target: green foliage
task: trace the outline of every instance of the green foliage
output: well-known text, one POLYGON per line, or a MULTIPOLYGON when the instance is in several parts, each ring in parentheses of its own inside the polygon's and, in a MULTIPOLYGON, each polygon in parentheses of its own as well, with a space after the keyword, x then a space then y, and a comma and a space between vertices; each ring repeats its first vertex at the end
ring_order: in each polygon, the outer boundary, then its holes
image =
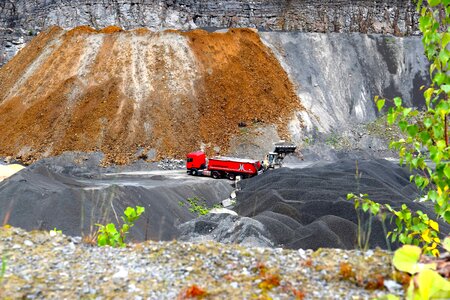
MULTIPOLYGON (((421 255, 421 250, 419 247, 411 245, 405 245, 396 251, 393 258, 393 265, 400 271, 408 273, 412 276, 408 287, 406 299, 411 300, 422 299, 420 300, 433 299, 450 299, 450 282, 443 278, 440 274, 435 271, 436 267, 435 263, 423 264, 425 263, 418 263, 421 255)), ((450 244, 450 238, 446 238, 445 244, 450 244)))
POLYGON ((355 209, 357 214, 358 225, 357 230, 357 238, 358 248, 364 251, 367 251, 369 247, 369 243, 371 232, 372 220, 373 216, 377 216, 380 215, 383 225, 383 229, 385 229, 384 225, 385 215, 384 213, 380 212, 381 205, 369 199, 367 194, 363 194, 355 195, 351 193, 347 195, 347 200, 353 200, 355 209), (365 213, 368 213, 369 218, 364 222, 365 213))
MULTIPOLYGON (((448 162, 450 158, 450 153, 448 131, 448 115, 450 111, 449 95, 450 91, 450 80, 448 66, 450 55, 447 45, 450 41, 449 16, 450 10, 448 1, 433 1, 418 1, 416 9, 420 12, 419 27, 423 35, 422 41, 425 49, 425 54, 430 61, 430 77, 432 82, 430 88, 423 87, 426 107, 425 111, 420 114, 418 110, 404 107, 400 98, 394 98, 394 107, 389 108, 387 117, 389 124, 397 124, 407 138, 391 142, 390 146, 399 152, 401 163, 405 163, 412 169, 420 171, 411 178, 419 188, 426 192, 425 199, 434 202, 437 215, 450 222, 449 190, 450 180, 450 166, 448 162), (432 164, 428 163, 428 159, 432 161, 432 164)), ((385 99, 376 99, 378 110, 383 109, 385 99)))
MULTIPOLYGON (((431 83, 430 87, 422 87, 425 103, 425 110, 421 111, 411 108, 404 107, 402 99, 398 97, 394 98, 387 114, 387 122, 391 125, 396 124, 405 136, 391 142, 390 147, 398 151, 400 159, 400 164, 406 164, 416 173, 410 178, 425 195, 424 200, 433 202, 436 215, 450 224, 449 188, 450 184, 450 153, 448 127, 448 115, 450 111, 449 95, 450 91, 449 63, 450 53, 448 46, 450 42, 450 0, 434 0, 424 1, 418 0, 416 10, 420 13, 419 28, 423 35, 422 41, 424 46, 425 54, 430 62, 430 73, 431 83)), ((399 241, 404 244, 411 244, 421 246, 423 251, 428 254, 439 255, 437 247, 440 241, 438 236, 439 230, 439 224, 420 211, 413 212, 404 205, 397 211, 386 205, 382 206, 394 216, 397 228, 392 232, 388 233, 392 241, 399 241)), ((387 101, 376 97, 375 101, 379 112, 383 109, 387 101)), ((366 206, 374 207, 373 203, 361 199, 366 206)), ((348 199, 356 199, 353 195, 348 199)))
POLYGON ((56 236, 58 234, 62 234, 62 230, 57 230, 57 229, 55 226, 53 230, 50 230, 50 235, 52 236, 56 236))
POLYGON ((351 193, 347 195, 347 199, 354 201, 354 205, 356 210, 358 221, 358 236, 357 234, 358 247, 363 250, 367 250, 370 234, 370 224, 362 224, 363 213, 368 213, 369 217, 368 223, 371 223, 372 217, 378 217, 382 222, 383 229, 385 232, 387 245, 389 245, 389 236, 392 243, 398 241, 403 244, 410 244, 422 247, 424 253, 439 256, 438 246, 441 242, 438 236, 439 232, 439 227, 438 223, 432 220, 424 213, 420 211, 411 212, 404 203, 401 207, 401 210, 395 210, 388 204, 380 204, 369 199, 367 194, 362 194, 356 195, 351 193), (386 232, 385 221, 388 215, 395 220, 396 228, 392 231, 386 232))
POLYGON ((396 227, 393 231, 388 233, 388 237, 391 236, 391 240, 394 241, 398 240, 403 244, 410 244, 418 246, 421 246, 424 253, 438 256, 439 252, 437 248, 440 242, 438 235, 439 233, 439 227, 438 223, 430 219, 426 214, 419 210, 413 213, 405 204, 402 205, 401 210, 397 211, 391 208, 389 204, 383 206, 395 216, 395 221, 396 227))
POLYGON ((99 232, 97 239, 98 246, 104 246, 108 245, 114 247, 126 247, 125 239, 130 230, 134 225, 134 224, 145 211, 145 207, 136 206, 136 208, 128 207, 125 209, 124 214, 121 218, 123 222, 122 227, 119 232, 114 224, 110 223, 106 225, 96 224, 99 228, 98 232, 99 232))
MULTIPOLYGON (((193 213, 197 213, 198 217, 199 216, 205 215, 209 213, 211 209, 216 208, 220 208, 220 205, 217 204, 212 207, 208 207, 205 201, 201 200, 197 197, 193 197, 191 198, 187 198, 187 203, 189 206, 189 211, 193 213)), ((185 206, 185 202, 179 201, 179 205, 181 206, 185 206)))

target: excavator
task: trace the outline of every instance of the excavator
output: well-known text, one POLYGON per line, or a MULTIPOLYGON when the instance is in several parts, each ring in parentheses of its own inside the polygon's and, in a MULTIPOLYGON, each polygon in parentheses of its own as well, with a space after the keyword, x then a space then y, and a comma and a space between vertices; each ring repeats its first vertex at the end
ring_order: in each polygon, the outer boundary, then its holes
POLYGON ((267 169, 274 169, 282 167, 283 161, 286 156, 287 155, 295 152, 296 148, 295 144, 288 143, 284 141, 281 141, 277 143, 274 143, 274 151, 267 154, 265 159, 263 163, 263 166, 267 169), (267 164, 266 162, 267 159, 267 164))

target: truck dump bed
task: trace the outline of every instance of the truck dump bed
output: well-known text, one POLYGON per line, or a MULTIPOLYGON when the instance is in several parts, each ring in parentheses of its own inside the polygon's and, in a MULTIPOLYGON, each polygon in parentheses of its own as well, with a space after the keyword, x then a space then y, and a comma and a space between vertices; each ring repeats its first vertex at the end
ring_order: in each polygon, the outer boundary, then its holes
POLYGON ((239 173, 243 174, 256 175, 262 164, 257 160, 246 159, 230 157, 215 157, 210 159, 209 158, 208 166, 208 170, 213 171, 222 171, 235 173, 239 174, 239 173))

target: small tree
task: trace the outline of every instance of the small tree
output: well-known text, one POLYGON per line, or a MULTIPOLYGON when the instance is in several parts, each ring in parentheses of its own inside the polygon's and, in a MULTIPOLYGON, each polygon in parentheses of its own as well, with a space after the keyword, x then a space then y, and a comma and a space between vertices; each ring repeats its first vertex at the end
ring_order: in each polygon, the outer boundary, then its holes
MULTIPOLYGON (((421 86, 425 100, 425 109, 421 111, 417 109, 402 106, 402 98, 397 97, 393 99, 393 106, 388 110, 387 120, 390 125, 396 124, 404 134, 405 138, 390 142, 390 147, 398 151, 400 159, 400 164, 406 164, 416 174, 411 176, 410 180, 415 182, 418 188, 425 191, 425 200, 433 202, 437 217, 450 223, 449 189, 450 183, 450 154, 448 126, 450 83, 449 73, 450 45, 450 0, 432 0, 426 1, 418 0, 417 5, 417 10, 420 15, 419 22, 419 28, 423 35, 422 40, 424 47, 425 54, 430 62, 430 86, 421 86)), ((421 244, 424 252, 438 255, 437 244, 441 242, 437 234, 439 228, 436 222, 421 212, 412 212, 404 204, 399 212, 386 205, 387 210, 393 214, 397 228, 388 234, 393 241, 398 240, 405 244, 421 244)), ((386 100, 376 97, 375 101, 379 111, 383 110, 386 100)), ((355 195, 349 194, 348 199, 355 199, 355 195)))

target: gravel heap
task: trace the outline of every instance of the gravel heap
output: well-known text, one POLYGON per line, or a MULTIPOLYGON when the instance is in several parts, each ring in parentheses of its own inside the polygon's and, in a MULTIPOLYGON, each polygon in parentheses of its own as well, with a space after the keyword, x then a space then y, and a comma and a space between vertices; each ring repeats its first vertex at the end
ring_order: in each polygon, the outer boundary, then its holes
POLYGON ((162 159, 158 164, 158 168, 164 170, 174 170, 185 169, 186 167, 186 163, 184 160, 170 159, 169 159, 165 158, 167 159, 162 159))
MULTIPOLYGON (((390 254, 381 250, 370 250, 364 253, 354 250, 320 249, 315 252, 308 250, 289 250, 265 248, 248 248, 237 245, 227 245, 211 242, 200 244, 176 242, 157 242, 149 241, 138 244, 130 244, 127 248, 117 249, 106 247, 102 248, 82 243, 81 239, 42 231, 27 232, 17 228, 0 228, 0 254, 6 258, 6 273, 0 281, 0 298, 15 298, 33 299, 50 298, 55 299, 70 298, 101 299, 183 299, 204 293, 205 299, 303 299, 367 299, 385 295, 389 291, 369 288, 384 284, 400 287, 388 279, 391 275, 390 254), (351 270, 343 274, 342 269, 351 270), (344 274, 350 275, 346 280, 344 274)), ((395 293, 401 296, 403 290, 397 289, 395 293)))

